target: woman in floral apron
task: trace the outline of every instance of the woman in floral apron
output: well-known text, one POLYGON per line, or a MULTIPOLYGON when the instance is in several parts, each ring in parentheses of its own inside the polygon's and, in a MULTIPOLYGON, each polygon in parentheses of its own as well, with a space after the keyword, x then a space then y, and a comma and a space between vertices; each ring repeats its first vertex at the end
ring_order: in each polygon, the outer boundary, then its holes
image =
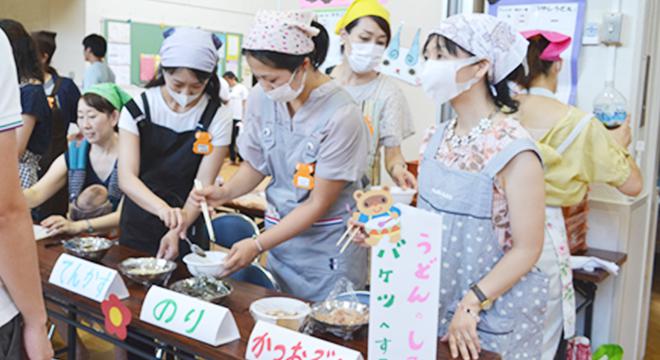
POLYGON ((486 14, 466 14, 449 17, 431 32, 424 47, 424 55, 427 60, 422 78, 424 90, 439 104, 449 101, 457 114, 456 118, 430 131, 421 162, 418 206, 443 215, 442 269, 440 287, 440 320, 438 334, 449 344, 452 355, 476 359, 481 349, 497 352, 505 359, 541 359, 544 317, 548 287, 547 276, 534 267, 543 249, 544 198, 543 169, 535 146, 528 134, 511 115, 517 108, 517 103, 511 99, 505 77, 522 63, 527 47, 527 41, 506 23, 486 14))

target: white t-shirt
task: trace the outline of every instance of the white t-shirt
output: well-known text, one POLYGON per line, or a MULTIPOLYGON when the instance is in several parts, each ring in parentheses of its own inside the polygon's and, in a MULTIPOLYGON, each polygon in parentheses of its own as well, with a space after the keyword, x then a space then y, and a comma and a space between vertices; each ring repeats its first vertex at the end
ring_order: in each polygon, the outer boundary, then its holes
POLYGON ((220 99, 224 102, 226 102, 230 101, 230 87, 228 83, 224 78, 220 77, 219 76, 220 87, 220 91, 219 95, 220 99))
MULTIPOLYGON (((149 106, 152 123, 168 128, 178 133, 194 130, 199 122, 208 102, 208 98, 205 94, 195 107, 183 113, 177 113, 171 110, 166 104, 159 87, 156 87, 145 90, 149 106)), ((212 137, 212 144, 215 146, 228 146, 231 142, 231 136, 232 124, 231 111, 228 106, 223 105, 218 110, 210 125, 208 130, 212 137)), ((139 136, 137 123, 125 107, 121 113, 119 121, 119 128, 139 136)), ((139 108, 144 111, 144 109, 141 96, 136 96, 134 99, 139 108)))
POLYGON ((243 101, 247 100, 249 95, 249 91, 246 86, 238 82, 234 87, 230 89, 230 100, 229 105, 232 110, 234 120, 243 120, 243 101))
MULTIPOLYGON (((0 93, 0 132, 10 130, 22 126, 20 94, 15 65, 11 46, 4 32, 0 30, 0 59, 4 59, 0 63, 0 84, 3 84, 0 93)), ((0 279, 0 326, 3 326, 16 316, 19 312, 0 279)))

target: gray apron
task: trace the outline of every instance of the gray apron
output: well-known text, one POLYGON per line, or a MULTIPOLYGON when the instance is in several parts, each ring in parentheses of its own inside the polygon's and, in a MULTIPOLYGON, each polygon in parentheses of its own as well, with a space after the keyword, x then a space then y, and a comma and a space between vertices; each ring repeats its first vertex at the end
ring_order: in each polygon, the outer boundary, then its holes
MULTIPOLYGON (((285 242, 270 250, 267 267, 273 273, 285 292, 314 301, 324 300, 340 278, 346 277, 353 282, 356 289, 360 289, 365 286, 367 275, 367 250, 357 246, 349 246, 341 256, 335 244, 346 228, 346 222, 354 210, 355 204, 352 193, 360 187, 358 183, 347 183, 340 196, 324 216, 301 234, 285 242)), ((268 173, 272 174, 272 178, 266 190, 268 208, 266 212, 266 229, 271 228, 309 197, 310 191, 294 187, 293 180, 297 163, 316 163, 322 139, 321 132, 338 108, 353 101, 349 94, 338 88, 326 94, 327 98, 315 111, 314 121, 317 125, 307 129, 291 128, 290 122, 276 121, 276 103, 264 96, 262 106, 264 123, 261 136, 262 147, 267 165, 268 173)))
MULTIPOLYGON (((443 214, 442 267, 440 285, 439 324, 438 336, 446 334, 458 303, 469 290, 470 285, 477 282, 490 272, 504 254, 502 250, 492 223, 492 210, 494 178, 515 156, 523 151, 537 151, 534 143, 527 139, 516 140, 491 159, 480 173, 472 173, 449 168, 434 158, 443 140, 446 126, 442 125, 432 137, 421 162, 418 207, 443 214)), ((542 273, 534 268, 508 291, 496 300, 490 310, 482 312, 477 328, 482 348, 499 353, 505 359, 541 359, 544 318, 548 288, 548 278, 542 273)))

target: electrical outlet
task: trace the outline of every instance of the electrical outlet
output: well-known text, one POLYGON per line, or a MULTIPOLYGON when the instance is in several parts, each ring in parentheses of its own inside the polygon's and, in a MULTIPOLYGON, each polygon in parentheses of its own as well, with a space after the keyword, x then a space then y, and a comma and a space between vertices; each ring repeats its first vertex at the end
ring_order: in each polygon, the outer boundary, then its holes
POLYGON ((602 23, 600 27, 600 40, 603 44, 610 45, 621 45, 621 36, 623 17, 623 13, 609 13, 604 15, 602 23))

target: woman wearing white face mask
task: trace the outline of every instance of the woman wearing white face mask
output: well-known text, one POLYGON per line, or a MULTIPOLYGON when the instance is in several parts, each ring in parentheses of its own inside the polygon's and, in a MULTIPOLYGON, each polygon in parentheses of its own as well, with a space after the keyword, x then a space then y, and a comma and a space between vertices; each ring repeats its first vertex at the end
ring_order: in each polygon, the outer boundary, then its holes
POLYGON ((308 12, 260 12, 243 48, 248 63, 259 84, 253 88, 248 99, 244 127, 238 138, 239 151, 244 160, 238 172, 222 187, 208 187, 201 191, 193 191, 192 200, 198 203, 205 198, 210 205, 217 206, 251 191, 268 175, 272 178, 266 190, 268 205, 266 213, 266 231, 257 237, 243 240, 233 246, 225 263, 227 274, 249 265, 262 251, 269 250, 268 266, 286 292, 314 301, 324 299, 339 279, 347 276, 358 289, 364 286, 367 273, 367 252, 355 245, 340 255, 335 244, 345 229, 345 224, 355 206, 353 192, 359 188, 366 164, 368 137, 366 125, 361 119, 359 110, 348 93, 317 69, 327 54, 328 34, 320 24, 312 21, 313 14, 308 12))
POLYGON ((380 154, 383 147, 385 158, 385 168, 396 184, 402 187, 416 188, 416 179, 407 169, 406 163, 401 151, 401 144, 404 139, 414 134, 411 111, 402 91, 391 79, 376 70, 381 61, 386 48, 391 38, 391 32, 389 20, 389 12, 376 0, 355 0, 337 24, 336 33, 341 36, 342 42, 343 62, 335 67, 330 74, 345 88, 362 107, 364 119, 369 122, 369 127, 372 137, 369 152, 367 174, 371 184, 378 185, 381 181, 380 173, 381 167, 380 154))
MULTIPOLYGON (((180 238, 185 236, 188 229, 199 218, 199 209, 186 201, 195 177, 207 185, 212 184, 226 155, 231 138, 231 112, 229 107, 222 106, 218 98, 219 82, 216 74, 217 50, 222 44, 215 36, 205 31, 189 28, 177 28, 167 30, 160 52, 161 68, 157 78, 147 85, 147 90, 128 104, 121 114, 119 122, 120 134, 119 175, 120 187, 127 196, 122 211, 120 227, 121 232, 120 243, 164 258, 176 258, 179 253, 180 238)), ((190 232, 190 238, 204 247, 209 245, 200 237, 202 227, 197 223, 190 232)))
POLYGON ((543 168, 536 148, 529 135, 513 117, 518 105, 510 96, 506 76, 520 66, 526 53, 527 41, 506 23, 486 14, 465 14, 446 18, 429 36, 424 47, 424 55, 427 60, 422 78, 425 91, 440 104, 449 101, 458 116, 429 133, 420 165, 418 207, 443 214, 445 231, 442 243, 443 267, 441 282, 439 335, 449 342, 452 355, 464 359, 477 359, 481 348, 500 353, 503 359, 525 358, 541 359, 543 328, 548 288, 548 277, 534 266, 542 252, 544 237, 544 189, 543 168))

